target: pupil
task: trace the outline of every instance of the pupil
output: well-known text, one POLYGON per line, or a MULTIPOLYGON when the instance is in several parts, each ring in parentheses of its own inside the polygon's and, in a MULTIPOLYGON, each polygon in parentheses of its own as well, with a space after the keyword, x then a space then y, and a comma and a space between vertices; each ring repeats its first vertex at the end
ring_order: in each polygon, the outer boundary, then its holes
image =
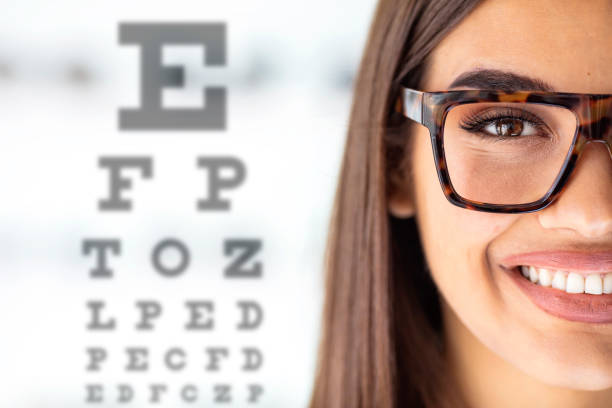
POLYGON ((522 121, 517 119, 504 119, 497 122, 496 129, 498 136, 517 136, 521 134, 523 128, 522 121))

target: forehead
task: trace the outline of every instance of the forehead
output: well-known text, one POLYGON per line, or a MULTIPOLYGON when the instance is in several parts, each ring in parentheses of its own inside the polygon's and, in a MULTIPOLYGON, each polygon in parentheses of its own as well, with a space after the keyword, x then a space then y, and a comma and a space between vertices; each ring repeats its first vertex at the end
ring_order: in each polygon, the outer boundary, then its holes
POLYGON ((560 92, 612 93, 612 0, 591 0, 587 1, 571 0, 485 0, 453 28, 432 52, 427 62, 427 67, 422 90, 431 91, 447 90, 452 81, 465 72, 480 68, 509 71, 544 81, 560 92))

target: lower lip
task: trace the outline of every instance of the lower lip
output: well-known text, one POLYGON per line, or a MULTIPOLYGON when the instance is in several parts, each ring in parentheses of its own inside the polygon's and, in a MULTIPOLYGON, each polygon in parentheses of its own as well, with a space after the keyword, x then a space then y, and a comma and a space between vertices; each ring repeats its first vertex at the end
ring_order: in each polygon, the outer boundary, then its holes
POLYGON ((504 268, 512 279, 519 287, 531 300, 534 304, 546 312, 560 318, 572 321, 590 323, 612 323, 612 294, 597 295, 585 294, 572 294, 556 289, 535 284, 523 277, 518 268, 508 269, 504 268))

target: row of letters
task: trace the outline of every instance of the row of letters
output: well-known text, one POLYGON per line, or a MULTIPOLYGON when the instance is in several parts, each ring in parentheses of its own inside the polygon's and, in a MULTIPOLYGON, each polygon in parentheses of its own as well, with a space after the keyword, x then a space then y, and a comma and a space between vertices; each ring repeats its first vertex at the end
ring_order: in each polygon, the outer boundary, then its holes
MULTIPOLYGON (((236 399, 234 394, 237 387, 227 384, 215 384, 211 386, 212 393, 205 398, 202 396, 204 389, 193 384, 189 384, 178 387, 174 390, 169 389, 168 385, 161 383, 151 384, 140 392, 141 397, 141 401, 137 401, 137 393, 132 385, 128 384, 118 384, 114 387, 106 387, 102 384, 89 383, 85 387, 85 402, 89 404, 101 404, 107 402, 114 402, 124 405, 139 402, 143 402, 160 406, 161 403, 168 404, 172 402, 168 400, 174 393, 175 403, 177 399, 183 403, 209 402, 215 404, 219 403, 224 404, 232 402, 236 399)), ((264 391, 262 384, 246 384, 242 390, 240 399, 249 404, 258 403, 264 391)))
MULTIPOLYGON (((254 259, 262 247, 262 239, 225 239, 223 243, 223 255, 232 258, 222 272, 226 278, 261 278, 263 271, 263 267, 261 262, 254 259)), ((151 263, 154 269, 161 275, 165 277, 176 277, 181 275, 188 269, 191 258, 191 252, 187 245, 179 239, 171 238, 166 238, 156 243, 151 252, 151 263), (172 251, 178 255, 179 261, 174 265, 169 265, 163 261, 163 255, 172 251)), ((95 265, 90 271, 90 278, 113 278, 113 271, 109 265, 109 255, 119 256, 121 252, 121 241, 117 239, 96 239, 83 239, 82 244, 82 255, 87 256, 95 256, 95 265)))
MULTIPOLYGON (((182 326, 186 331, 209 331, 215 328, 214 313, 214 302, 209 300, 187 300, 184 304, 187 314, 186 319, 182 326)), ((117 329, 118 324, 115 317, 111 317, 105 312, 106 304, 105 300, 89 300, 85 303, 90 313, 90 319, 86 327, 88 331, 113 331, 117 329)), ((139 316, 133 327, 138 331, 153 331, 155 327, 155 322, 161 317, 163 308, 159 302, 154 300, 137 300, 134 305, 139 316)), ((236 325, 237 330, 253 331, 259 328, 263 321, 263 309, 258 302, 251 300, 238 300, 236 305, 240 312, 240 318, 236 325)))
MULTIPOLYGON (((126 363, 124 367, 126 372, 147 372, 151 368, 150 359, 150 350, 146 347, 125 347, 125 355, 126 363)), ((161 353, 161 364, 170 371, 179 372, 188 368, 187 353, 183 348, 177 347, 172 347, 161 353)), ((226 361, 230 356, 230 350, 226 347, 208 347, 204 349, 204 353, 207 359, 207 363, 202 365, 205 371, 220 371, 222 362, 226 361)), ((86 351, 88 363, 87 364, 87 371, 94 372, 101 372, 109 359, 109 353, 106 348, 100 347, 87 347, 86 351)), ((263 361, 263 354, 257 347, 244 347, 239 350, 243 357, 243 363, 240 368, 243 371, 255 371, 261 368, 263 361)))

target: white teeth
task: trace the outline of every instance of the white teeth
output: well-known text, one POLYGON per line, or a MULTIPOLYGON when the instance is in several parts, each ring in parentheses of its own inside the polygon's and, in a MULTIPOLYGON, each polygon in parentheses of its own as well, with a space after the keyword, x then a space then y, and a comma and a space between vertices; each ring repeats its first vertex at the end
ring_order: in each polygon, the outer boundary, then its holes
POLYGON ((584 280, 583 276, 575 273, 569 273, 567 279, 566 288, 566 292, 571 293, 584 293, 584 280))
POLYGON ((536 283, 538 280, 538 273, 534 267, 530 265, 529 270, 529 279, 534 283, 536 283))
POLYGON ((550 287, 570 293, 575 294, 585 293, 595 295, 608 294, 612 294, 612 273, 603 274, 595 273, 586 275, 558 270, 552 270, 523 265, 519 268, 522 275, 532 282, 545 287, 550 287))
POLYGON ((547 287, 551 286, 552 282, 553 275, 552 274, 549 270, 545 269, 540 269, 539 272, 539 284, 543 286, 547 287))
POLYGON ((603 284, 601 276, 597 274, 591 274, 586 277, 585 282, 585 293, 598 295, 602 294, 603 288, 603 284))
POLYGON ((605 275, 603 282, 603 293, 608 294, 612 293, 612 273, 609 273, 605 275))
POLYGON ((554 277, 553 276, 552 286, 553 288, 565 291, 566 287, 566 277, 564 272, 560 271, 556 271, 554 277))
POLYGON ((529 278, 529 268, 530 267, 522 265, 520 269, 522 274, 525 278, 529 278))

